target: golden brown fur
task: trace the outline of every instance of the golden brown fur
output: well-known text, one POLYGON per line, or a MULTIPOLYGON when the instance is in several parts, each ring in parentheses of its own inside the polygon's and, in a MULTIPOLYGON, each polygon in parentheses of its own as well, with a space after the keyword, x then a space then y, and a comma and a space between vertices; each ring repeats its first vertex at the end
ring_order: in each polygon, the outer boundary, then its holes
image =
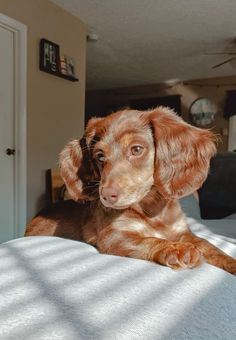
POLYGON ((89 122, 82 140, 74 140, 65 147, 60 156, 61 174, 73 201, 62 202, 40 213, 28 226, 25 235, 54 235, 83 241, 96 246, 99 252, 154 261, 175 269, 196 267, 205 261, 236 275, 236 260, 221 251, 206 241, 192 234, 187 225, 185 216, 177 199, 191 193, 200 187, 207 177, 210 159, 215 153, 214 135, 210 131, 197 128, 189 125, 167 108, 160 107, 154 110, 145 111, 123 110, 104 118, 93 118, 89 122))

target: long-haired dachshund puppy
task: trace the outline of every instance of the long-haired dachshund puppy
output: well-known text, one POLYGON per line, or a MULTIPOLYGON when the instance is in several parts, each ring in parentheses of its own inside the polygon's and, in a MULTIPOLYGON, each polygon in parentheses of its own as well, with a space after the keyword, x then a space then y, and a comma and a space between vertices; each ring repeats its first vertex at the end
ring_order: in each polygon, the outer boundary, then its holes
POLYGON ((215 138, 210 131, 197 128, 188 124, 169 109, 161 107, 148 111, 125 110, 113 113, 105 118, 93 118, 89 121, 83 138, 69 143, 60 155, 61 176, 73 201, 65 201, 42 211, 28 226, 25 235, 53 235, 83 241, 96 246, 101 253, 130 257, 152 261, 176 269, 197 267, 204 261, 236 275, 236 260, 204 240, 197 237, 189 230, 184 213, 181 209, 178 199, 191 193, 200 187, 207 177, 210 158, 216 153, 215 138))

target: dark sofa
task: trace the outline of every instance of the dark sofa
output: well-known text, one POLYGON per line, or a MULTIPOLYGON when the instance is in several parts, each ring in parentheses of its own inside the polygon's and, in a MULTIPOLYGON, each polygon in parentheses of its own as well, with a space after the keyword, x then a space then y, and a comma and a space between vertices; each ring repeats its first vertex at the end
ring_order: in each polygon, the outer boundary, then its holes
POLYGON ((218 219, 223 218, 232 214, 236 213, 236 152, 227 152, 218 154, 212 159, 210 167, 210 171, 207 179, 199 191, 199 201, 201 213, 201 217, 204 219, 218 219))

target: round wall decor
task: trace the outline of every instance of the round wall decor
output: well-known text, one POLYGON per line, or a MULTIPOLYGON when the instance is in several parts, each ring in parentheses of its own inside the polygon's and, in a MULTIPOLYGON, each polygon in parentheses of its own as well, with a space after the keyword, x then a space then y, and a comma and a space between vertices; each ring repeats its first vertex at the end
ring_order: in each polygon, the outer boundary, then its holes
POLYGON ((213 122, 215 118, 215 115, 218 111, 216 106, 210 99, 201 97, 202 98, 197 98, 191 105, 189 111, 190 116, 193 124, 199 127, 206 127, 210 126, 213 122))

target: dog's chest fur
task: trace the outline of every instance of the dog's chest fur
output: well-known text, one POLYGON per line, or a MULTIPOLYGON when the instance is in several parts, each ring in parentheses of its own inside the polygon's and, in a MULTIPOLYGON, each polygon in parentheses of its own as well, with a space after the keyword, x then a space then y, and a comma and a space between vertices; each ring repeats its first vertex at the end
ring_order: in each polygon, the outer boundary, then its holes
POLYGON ((116 210, 102 207, 100 202, 97 202, 96 207, 94 205, 94 216, 83 227, 83 233, 84 241, 91 244, 96 245, 98 239, 102 236, 103 237, 108 232, 114 235, 109 239, 117 237, 122 238, 126 236, 130 233, 135 234, 139 237, 156 237, 164 239, 178 240, 180 235, 188 231, 188 228, 185 216, 180 207, 178 200, 174 200, 163 203, 162 201, 155 204, 149 211, 147 211, 141 203, 124 210, 116 210))

